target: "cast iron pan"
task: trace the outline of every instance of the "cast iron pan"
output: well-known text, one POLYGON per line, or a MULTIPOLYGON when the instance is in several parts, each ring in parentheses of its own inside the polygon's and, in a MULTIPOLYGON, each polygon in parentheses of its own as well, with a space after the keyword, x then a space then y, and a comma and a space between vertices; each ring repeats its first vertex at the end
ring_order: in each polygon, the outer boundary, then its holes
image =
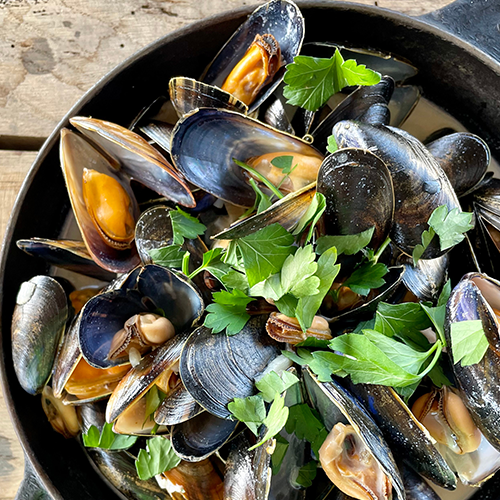
MULTIPOLYGON (((26 456, 26 476, 18 495, 19 499, 49 498, 71 500, 120 498, 92 467, 77 440, 66 440, 52 430, 41 408, 40 400, 25 393, 17 382, 11 357, 10 324, 16 296, 20 283, 47 271, 45 264, 19 251, 14 243, 21 238, 39 237, 56 238, 70 207, 59 164, 58 143, 60 129, 68 124, 69 117, 76 115, 92 116, 105 119, 127 126, 136 114, 158 96, 166 93, 170 77, 178 75, 197 77, 233 32, 253 9, 245 8, 214 17, 171 34, 150 45, 117 67, 86 93, 61 122, 43 146, 22 188, 10 220, 2 250, 0 273, 1 307, 1 346, 0 370, 5 398, 26 456)), ((306 41, 332 41, 349 46, 371 48, 394 53, 411 61, 420 71, 414 82, 422 87, 425 96, 452 114, 470 130, 486 140, 496 158, 500 160, 500 38, 498 24, 500 20, 500 0, 457 0, 454 4, 418 19, 371 7, 335 2, 298 2, 306 20, 306 41)), ((500 475, 496 476, 474 498, 497 500, 500 495, 500 475)))

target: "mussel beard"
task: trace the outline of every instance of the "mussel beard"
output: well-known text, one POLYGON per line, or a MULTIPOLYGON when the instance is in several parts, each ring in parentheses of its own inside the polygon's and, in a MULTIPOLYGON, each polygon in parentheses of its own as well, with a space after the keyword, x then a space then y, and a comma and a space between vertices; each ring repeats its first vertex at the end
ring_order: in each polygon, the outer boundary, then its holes
POLYGON ((392 486, 390 478, 383 472, 378 462, 360 438, 352 426, 337 423, 329 434, 319 451, 319 458, 323 469, 331 481, 344 493, 359 500, 390 500, 392 496, 392 486))
POLYGON ((236 65, 223 83, 222 88, 224 91, 228 92, 247 105, 250 105, 255 99, 262 88, 270 81, 281 66, 281 53, 279 44, 275 38, 270 34, 261 35, 257 34, 253 42, 243 57, 236 65))

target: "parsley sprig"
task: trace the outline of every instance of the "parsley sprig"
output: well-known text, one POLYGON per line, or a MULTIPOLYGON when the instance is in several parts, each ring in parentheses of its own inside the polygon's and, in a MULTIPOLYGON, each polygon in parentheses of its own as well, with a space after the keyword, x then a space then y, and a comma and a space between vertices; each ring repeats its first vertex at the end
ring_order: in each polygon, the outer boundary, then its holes
POLYGON ((348 86, 359 85, 373 85, 379 83, 381 75, 363 65, 358 65, 354 59, 345 61, 337 48, 331 58, 318 58, 306 56, 296 56, 293 63, 287 65, 284 81, 287 85, 284 88, 283 93, 289 104, 300 106, 310 111, 315 111, 328 101, 331 96, 348 86))

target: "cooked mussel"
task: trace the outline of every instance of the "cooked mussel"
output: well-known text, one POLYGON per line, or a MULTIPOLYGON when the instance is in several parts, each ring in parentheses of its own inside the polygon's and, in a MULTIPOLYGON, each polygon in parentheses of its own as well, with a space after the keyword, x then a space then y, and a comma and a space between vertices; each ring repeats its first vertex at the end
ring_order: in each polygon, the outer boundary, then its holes
POLYGON ((313 405, 323 418, 325 426, 330 433, 319 452, 322 465, 329 478, 345 493, 361 500, 405 499, 403 483, 389 448, 376 425, 366 411, 349 392, 335 382, 321 383, 308 368, 304 373, 305 384, 313 405))
POLYGON ((360 149, 348 148, 341 149, 330 155, 324 160, 318 173, 317 190, 325 195, 326 201, 326 208, 323 217, 325 228, 325 233, 331 235, 342 235, 357 234, 375 227, 370 247, 376 249, 387 237, 391 228, 394 211, 395 197, 391 176, 387 167, 379 158, 370 152, 360 149), (368 205, 371 209, 367 210, 368 205))
POLYGON ((19 381, 24 390, 33 395, 42 392, 51 375, 60 340, 64 330, 68 316, 68 305, 65 291, 56 280, 48 276, 36 276, 27 281, 22 283, 17 295, 12 321, 12 357, 16 374, 19 381))
POLYGON ((203 313, 204 305, 200 294, 192 283, 181 275, 156 265, 147 265, 139 269, 135 276, 129 278, 120 288, 109 291, 92 298, 83 309, 79 327, 80 348, 85 359, 93 366, 103 368, 121 364, 128 361, 128 354, 120 347, 130 343, 132 331, 122 336, 123 342, 120 346, 113 346, 113 352, 117 348, 118 357, 109 356, 115 335, 123 329, 126 322, 136 314, 160 312, 171 322, 176 333, 184 332, 196 323, 203 313))
MULTIPOLYGON (((421 243, 421 236, 432 213, 438 206, 446 205, 449 211, 460 207, 457 197, 447 177, 437 162, 423 145, 416 139, 404 131, 381 125, 376 126, 360 122, 345 121, 335 124, 334 134, 340 147, 356 147, 369 150, 383 161, 391 173, 394 189, 395 206, 393 223, 390 235, 392 240, 404 253, 411 255, 415 246, 421 243)), ((443 254, 435 238, 424 253, 423 258, 435 258, 443 254)))
MULTIPOLYGON (((249 80, 254 96, 251 103, 247 102, 250 113, 257 109, 260 105, 274 90, 282 80, 284 73, 284 66, 293 62, 294 57, 299 54, 304 34, 304 20, 297 6, 291 0, 273 0, 256 9, 227 42, 215 58, 201 79, 205 83, 223 88, 229 77, 236 80, 237 87, 241 86, 242 74, 249 80), (247 53, 257 35, 265 38, 268 34, 276 41, 279 48, 280 56, 271 55, 270 62, 271 67, 276 66, 273 76, 269 79, 267 75, 268 71, 263 66, 270 66, 264 62, 269 61, 268 54, 275 54, 276 49, 272 47, 270 52, 267 48, 254 47, 247 53), (262 81, 261 89, 256 88, 256 80, 262 81), (238 75, 230 75, 235 69, 236 64, 238 75)), ((273 40, 265 39, 265 45, 274 45, 273 40)), ((228 83, 226 91, 232 91, 228 83)))
POLYGON ((243 398, 252 395, 254 391, 254 379, 265 369, 269 362, 280 354, 279 344, 268 337, 265 331, 266 316, 259 315, 250 319, 241 332, 234 336, 228 336, 224 334, 212 334, 210 329, 203 326, 194 331, 188 340, 182 352, 180 363, 180 374, 183 384, 197 402, 204 408, 217 417, 228 419, 232 416, 226 405, 236 397, 243 398))
POLYGON ((464 321, 480 320, 489 345, 484 356, 478 363, 467 366, 462 366, 461 362, 453 364, 454 375, 463 401, 470 412, 475 423, 489 442, 500 452, 500 373, 500 358, 497 353, 500 345, 498 322, 495 310, 500 310, 500 283, 492 278, 478 273, 471 273, 465 275, 452 291, 446 307, 445 333, 449 351, 453 356, 453 345, 451 341, 451 329, 453 324, 464 321))
POLYGON ((270 164, 274 157, 285 155, 294 156, 294 164, 299 164, 288 178, 286 187, 290 192, 299 189, 314 181, 323 156, 308 144, 292 136, 278 131, 251 118, 229 111, 205 108, 197 111, 179 120, 174 130, 172 141, 172 158, 176 167, 190 182, 224 200, 239 206, 253 206, 255 195, 244 174, 243 169, 235 164, 233 159, 249 163, 272 181, 280 182, 285 176, 280 169, 270 164), (276 179, 272 178, 276 171, 276 179))

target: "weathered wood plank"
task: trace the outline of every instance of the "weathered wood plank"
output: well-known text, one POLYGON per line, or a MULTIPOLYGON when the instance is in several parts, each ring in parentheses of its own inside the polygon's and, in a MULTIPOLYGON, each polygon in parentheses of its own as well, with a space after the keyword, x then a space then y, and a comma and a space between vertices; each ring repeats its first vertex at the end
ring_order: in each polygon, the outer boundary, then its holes
MULTIPOLYGON (((3 136, 15 136, 46 137, 78 98, 100 78, 125 58, 160 37, 187 24, 230 9, 256 3, 250 0, 124 0, 6 0, 0 1, 0 143, 3 136)), ((419 15, 447 5, 452 0, 359 0, 362 4, 376 5, 414 15, 419 15)))
MULTIPOLYGON (((24 461, 22 449, 14 430, 1 391, 0 394, 0 500, 13 500, 23 476, 23 467, 24 461)), ((3 240, 7 223, 18 192, 25 177, 36 156, 36 152, 0 151, 0 240, 3 240)))

